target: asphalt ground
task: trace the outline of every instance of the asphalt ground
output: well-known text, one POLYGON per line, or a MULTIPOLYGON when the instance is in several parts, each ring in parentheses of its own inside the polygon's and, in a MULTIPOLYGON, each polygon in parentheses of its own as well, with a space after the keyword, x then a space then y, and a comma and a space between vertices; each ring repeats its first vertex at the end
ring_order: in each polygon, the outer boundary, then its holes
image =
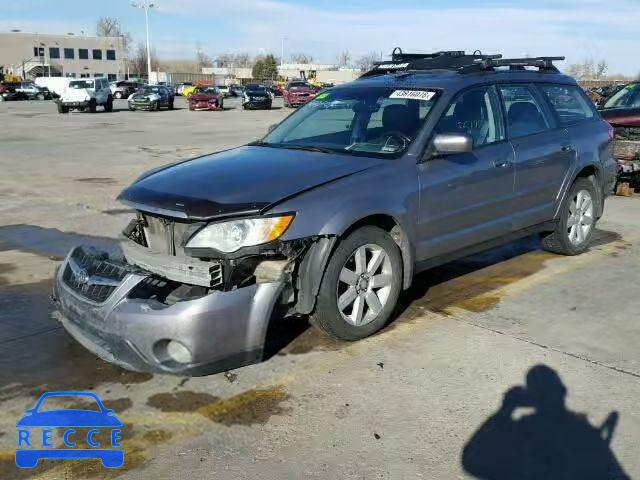
POLYGON ((417 277, 413 288, 403 296, 400 316, 381 333, 358 343, 339 343, 308 327, 304 319, 278 320, 269 335, 270 357, 259 364, 207 377, 185 378, 128 372, 96 359, 58 327, 48 298, 54 269, 71 246, 82 242, 110 248, 132 213, 113 199, 144 170, 181 159, 236 146, 260 137, 268 127, 290 113, 277 100, 272 111, 242 111, 236 100, 228 100, 222 112, 189 112, 180 98, 175 111, 129 112, 121 100, 113 113, 59 115, 51 102, 7 102, 0 104, 0 478, 153 478, 283 479, 288 478, 392 479, 519 478, 614 478, 613 473, 598 477, 599 467, 618 463, 630 478, 640 478, 640 348, 640 274, 640 199, 609 197, 592 249, 579 257, 563 257, 543 252, 536 237, 436 268, 417 277), (122 439, 126 462, 121 469, 106 469, 93 460, 43 460, 33 469, 18 469, 13 462, 17 439, 16 421, 46 390, 91 390, 123 421, 122 439), (566 395, 566 405, 550 402, 566 395))

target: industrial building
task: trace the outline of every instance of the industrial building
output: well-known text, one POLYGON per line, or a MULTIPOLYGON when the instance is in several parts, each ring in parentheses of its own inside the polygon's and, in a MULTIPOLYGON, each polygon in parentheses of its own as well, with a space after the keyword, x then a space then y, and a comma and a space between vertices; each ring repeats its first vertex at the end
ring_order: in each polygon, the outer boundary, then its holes
POLYGON ((11 32, 0 32, 0 67, 3 67, 5 73, 13 73, 26 79, 41 76, 57 76, 79 78, 106 76, 111 80, 124 78, 127 72, 127 64, 125 56, 125 43, 123 37, 100 37, 70 34, 59 35, 13 31, 11 32))

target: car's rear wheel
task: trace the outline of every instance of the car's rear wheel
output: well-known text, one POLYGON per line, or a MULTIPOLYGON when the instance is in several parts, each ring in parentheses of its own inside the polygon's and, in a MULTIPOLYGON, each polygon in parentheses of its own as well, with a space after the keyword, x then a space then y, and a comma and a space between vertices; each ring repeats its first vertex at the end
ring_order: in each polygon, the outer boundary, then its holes
POLYGON ((391 317, 401 290, 402 276, 402 261, 400 251, 396 243, 386 231, 374 226, 366 226, 354 231, 339 243, 330 259, 319 291, 315 310, 310 319, 312 324, 332 336, 342 340, 353 341, 367 337, 381 329, 391 317))
POLYGON ((158 111, 161 109, 160 101, 156 101, 155 106, 155 110, 158 111))
POLYGON ((113 101, 112 97, 109 96, 107 101, 104 105, 104 110, 107 112, 112 112, 113 108, 113 101))
POLYGON ((65 106, 60 103, 58 103, 57 107, 58 113, 64 114, 62 113, 68 113, 69 109, 65 106))
POLYGON ((578 178, 571 187, 560 212, 560 216, 555 230, 542 235, 543 247, 549 251, 565 255, 576 255, 584 252, 589 247, 597 221, 595 216, 597 197, 596 190, 593 182, 585 178, 578 178))
POLYGON ((169 102, 168 107, 169 110, 173 110, 174 108, 174 101, 172 98, 169 102))

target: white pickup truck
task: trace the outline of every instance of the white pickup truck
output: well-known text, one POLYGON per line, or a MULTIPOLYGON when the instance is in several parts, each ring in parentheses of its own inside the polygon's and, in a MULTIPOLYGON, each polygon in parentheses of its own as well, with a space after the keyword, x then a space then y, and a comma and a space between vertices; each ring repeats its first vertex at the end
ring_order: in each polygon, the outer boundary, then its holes
POLYGON ((109 83, 106 77, 99 77, 91 79, 82 79, 70 81, 68 87, 62 95, 57 101, 59 113, 67 113, 70 109, 87 110, 91 113, 95 113, 98 105, 103 106, 106 112, 111 112, 113 108, 113 98, 109 87, 109 83))

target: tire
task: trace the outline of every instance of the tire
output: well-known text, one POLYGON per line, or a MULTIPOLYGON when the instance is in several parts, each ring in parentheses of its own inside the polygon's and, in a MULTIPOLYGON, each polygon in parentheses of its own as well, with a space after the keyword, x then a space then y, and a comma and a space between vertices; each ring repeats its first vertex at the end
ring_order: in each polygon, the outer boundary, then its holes
POLYGON ((36 99, 41 101, 45 99, 45 95, 43 93, 39 93, 36 95, 36 99))
POLYGON ((122 99, 123 95, 122 96, 122 92, 118 91, 116 91, 114 95, 116 99, 122 99))
POLYGON ((68 113, 69 109, 60 103, 58 103, 57 106, 58 113, 63 114, 64 114, 68 113))
POLYGON ((174 100, 173 99, 169 102, 168 106, 169 111, 170 110, 174 110, 174 100))
POLYGON ((137 109, 131 105, 128 106, 128 107, 130 111, 134 111, 137 109))
POLYGON ((113 110, 113 101, 112 97, 108 97, 108 99, 106 103, 104 104, 104 108, 105 112, 112 112, 113 110))
POLYGON ((159 111, 161 109, 160 102, 161 101, 157 101, 155 104, 155 108, 153 108, 157 111, 159 111))
POLYGON ((541 235, 543 248, 551 252, 569 256, 581 254, 588 249, 597 221, 595 217, 596 203, 598 196, 593 182, 585 178, 577 178, 571 187, 562 205, 558 222, 555 230, 541 235), (590 204, 582 203, 590 200, 590 204), (582 225, 590 225, 588 229, 582 225), (580 203, 582 208, 576 208, 580 203), (576 214, 572 213, 577 210, 576 214))
POLYGON ((90 113, 96 113, 97 107, 97 105, 95 99, 91 99, 89 103, 88 109, 90 113))
POLYGON ((373 334, 385 326, 394 311, 401 290, 403 273, 401 253, 396 243, 386 231, 374 226, 365 226, 353 232, 339 243, 330 259, 320 287, 315 310, 310 318, 311 324, 332 336, 342 340, 351 341, 360 340, 373 334), (378 255, 381 250, 385 255, 380 264, 371 271, 366 271, 374 255, 378 255), (385 282, 384 286, 376 290, 372 283, 369 279, 376 278, 385 282), (338 305, 339 299, 346 300, 342 312, 338 305), (377 299, 377 314, 371 306, 375 300, 371 295, 377 299), (359 256, 363 260, 357 264, 355 258, 359 256), (360 256, 364 248, 364 257, 360 256), (360 270, 363 274, 357 275, 360 270))

